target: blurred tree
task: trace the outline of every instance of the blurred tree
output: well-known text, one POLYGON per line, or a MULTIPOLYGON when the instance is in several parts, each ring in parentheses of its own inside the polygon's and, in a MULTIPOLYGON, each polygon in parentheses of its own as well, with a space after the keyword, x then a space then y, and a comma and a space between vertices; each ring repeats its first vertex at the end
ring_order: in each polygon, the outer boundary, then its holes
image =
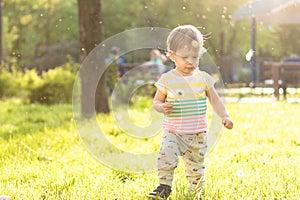
POLYGON ((104 18, 105 38, 131 28, 148 26, 153 27, 160 27, 172 29, 180 24, 192 24, 199 28, 203 34, 211 34, 211 39, 207 39, 207 45, 209 52, 215 58, 221 55, 231 55, 237 48, 241 48, 243 44, 247 44, 250 39, 250 32, 246 32, 250 29, 247 22, 243 22, 234 24, 231 20, 231 14, 241 5, 249 0, 235 0, 237 1, 223 0, 208 1, 200 0, 190 0, 176 1, 176 3, 170 3, 170 1, 164 0, 154 0, 150 1, 144 0, 139 1, 125 0, 115 0, 113 3, 109 1, 103 1, 103 14, 104 18))
POLYGON ((300 42, 299 38, 300 32, 300 25, 294 25, 280 25, 276 31, 275 36, 279 41, 275 47, 277 49, 284 49, 284 52, 279 53, 280 56, 281 54, 281 60, 283 56, 290 56, 290 54, 296 53, 299 57, 300 55, 300 42))
POLYGON ((63 40, 68 41, 75 41, 78 39, 77 6, 76 1, 44 0, 38 0, 34 1, 28 0, 3 0, 3 30, 4 34, 3 43, 4 49, 3 56, 7 63, 15 63, 21 66, 33 67, 33 60, 37 57, 41 56, 38 50, 41 47, 52 45, 59 43, 63 40))
MULTIPOLYGON (((79 16, 80 40, 81 52, 81 60, 85 59, 88 54, 103 40, 103 34, 101 6, 101 0, 77 0, 78 4, 79 16)), ((108 98, 108 94, 106 90, 105 76, 99 80, 98 86, 94 86, 89 83, 93 83, 98 82, 99 77, 95 77, 95 71, 104 70, 104 61, 99 60, 100 64, 100 67, 98 67, 98 63, 87 67, 82 67, 80 71, 82 89, 81 96, 81 102, 82 114, 85 116, 91 116, 94 112, 94 108, 96 112, 105 113, 109 112, 108 98)))
MULTIPOLYGON (((231 20, 231 15, 237 9, 239 5, 248 1, 249 0, 238 0, 234 1, 226 0, 216 0, 212 1, 196 0, 190 0, 176 1, 175 3, 165 0, 153 0, 149 1, 145 0, 138 1, 126 0, 117 0, 113 3, 106 1, 103 2, 104 9, 103 10, 104 17, 105 35, 107 37, 115 34, 124 30, 125 27, 116 22, 122 22, 122 24, 126 24, 126 28, 142 27, 146 26, 155 27, 160 27, 172 29, 181 24, 192 24, 198 28, 206 37, 205 47, 207 48, 208 52, 213 59, 221 68, 222 74, 228 74, 228 82, 232 79, 234 71, 233 66, 233 56, 237 57, 239 56, 236 52, 243 48, 250 49, 246 46, 250 43, 250 26, 248 22, 233 23, 231 20)), ((240 65, 241 67, 240 59, 236 61, 235 66, 240 65)))
MULTIPOLYGON (((153 0, 149 1, 145 0, 138 1, 130 0, 115 0, 113 1, 102 1, 103 7, 102 11, 104 19, 103 23, 105 38, 109 37, 126 30, 138 27, 147 27, 152 26, 173 29, 176 25, 189 23, 196 26, 205 34, 211 33, 211 38, 206 41, 205 46, 212 57, 216 60, 221 56, 228 56, 237 55, 243 57, 250 48, 250 25, 249 21, 245 20, 238 22, 232 23, 231 16, 240 6, 250 0, 216 0, 212 1, 196 0, 185 0, 172 2, 167 0, 153 0)), ((12 64, 15 63, 22 66, 32 67, 36 65, 33 61, 37 58, 43 57, 46 51, 42 51, 48 46, 52 46, 62 42, 72 43, 79 40, 77 0, 71 0, 65 1, 59 0, 3 0, 3 60, 12 64)), ((300 52, 300 46, 295 38, 299 32, 298 26, 274 26, 258 24, 257 29, 257 48, 263 54, 267 54, 277 58, 284 56, 289 52, 300 52)), ((69 52, 60 52, 60 54, 66 54, 69 52)))

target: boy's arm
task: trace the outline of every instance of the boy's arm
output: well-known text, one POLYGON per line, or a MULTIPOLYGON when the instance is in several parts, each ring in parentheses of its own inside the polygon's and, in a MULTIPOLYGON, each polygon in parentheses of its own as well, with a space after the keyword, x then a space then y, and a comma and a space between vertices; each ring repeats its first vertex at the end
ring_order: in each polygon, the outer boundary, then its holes
POLYGON ((166 95, 161 92, 158 90, 157 89, 154 99, 154 106, 155 110, 157 110, 159 112, 166 114, 170 114, 172 111, 172 104, 167 102, 165 102, 166 98, 166 95))
POLYGON ((220 117, 221 117, 223 125, 227 128, 230 129, 234 128, 233 127, 233 123, 231 119, 230 118, 229 114, 228 114, 225 106, 221 99, 217 93, 214 87, 211 87, 207 92, 206 90, 206 94, 214 110, 218 115, 220 117))

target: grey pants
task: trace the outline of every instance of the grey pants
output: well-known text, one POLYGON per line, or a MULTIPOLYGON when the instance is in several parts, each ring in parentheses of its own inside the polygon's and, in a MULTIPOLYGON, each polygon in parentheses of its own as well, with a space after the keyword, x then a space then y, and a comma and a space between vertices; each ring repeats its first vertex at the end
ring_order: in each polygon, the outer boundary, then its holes
POLYGON ((157 163, 159 183, 172 186, 174 171, 177 166, 178 162, 178 157, 182 156, 185 168, 185 174, 189 182, 189 189, 193 190, 197 190, 203 187, 204 181, 204 173, 205 169, 204 160, 207 149, 207 134, 206 132, 194 134, 178 134, 174 132, 169 131, 165 131, 163 135, 162 142, 157 163))

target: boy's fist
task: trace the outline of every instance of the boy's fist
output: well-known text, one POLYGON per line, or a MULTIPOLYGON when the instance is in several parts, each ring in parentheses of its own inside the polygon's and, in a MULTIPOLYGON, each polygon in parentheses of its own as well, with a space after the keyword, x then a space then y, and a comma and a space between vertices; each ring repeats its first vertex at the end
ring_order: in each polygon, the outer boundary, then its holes
POLYGON ((171 114, 173 105, 170 103, 166 102, 162 104, 163 112, 166 114, 171 114))
POLYGON ((228 117, 226 117, 222 119, 222 123, 224 126, 225 127, 228 129, 232 129, 233 128, 233 124, 232 120, 228 117))

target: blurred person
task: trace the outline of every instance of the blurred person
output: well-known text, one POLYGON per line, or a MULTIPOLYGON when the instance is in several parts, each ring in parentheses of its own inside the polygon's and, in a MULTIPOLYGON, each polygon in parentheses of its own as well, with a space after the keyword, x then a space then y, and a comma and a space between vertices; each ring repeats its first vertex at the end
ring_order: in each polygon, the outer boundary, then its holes
POLYGON ((157 64, 162 65, 167 61, 167 57, 165 55, 161 54, 161 52, 157 49, 153 49, 152 51, 151 49, 150 56, 150 62, 154 63, 152 64, 157 64))
POLYGON ((150 67, 155 66, 155 69, 152 69, 150 70, 152 74, 157 74, 158 76, 158 77, 167 70, 167 69, 164 63, 167 61, 167 57, 163 54, 157 49, 152 49, 150 53, 150 60, 142 64, 142 66, 148 66, 150 67))
POLYGON ((157 49, 153 49, 150 53, 150 60, 151 58, 150 62, 152 62, 152 63, 157 65, 158 69, 158 73, 161 74, 165 72, 167 68, 166 67, 164 64, 167 60, 167 58, 164 54, 160 54, 162 53, 157 49))
POLYGON ((293 52, 290 56, 283 59, 283 62, 300 62, 300 57, 296 54, 294 53, 293 52))
POLYGON ((105 73, 106 84, 109 94, 111 94, 113 90, 118 78, 127 72, 127 69, 121 67, 125 65, 124 59, 120 56, 120 48, 115 46, 111 48, 109 53, 107 57, 105 59, 105 64, 108 65, 112 65, 108 67, 105 73))
POLYGON ((119 66, 118 69, 118 73, 121 75, 125 74, 127 72, 126 69, 122 69, 122 66, 124 66, 125 62, 123 58, 121 57, 120 52, 120 48, 118 47, 112 47, 109 53, 107 58, 105 59, 105 63, 108 64, 110 64, 114 62, 119 66))

